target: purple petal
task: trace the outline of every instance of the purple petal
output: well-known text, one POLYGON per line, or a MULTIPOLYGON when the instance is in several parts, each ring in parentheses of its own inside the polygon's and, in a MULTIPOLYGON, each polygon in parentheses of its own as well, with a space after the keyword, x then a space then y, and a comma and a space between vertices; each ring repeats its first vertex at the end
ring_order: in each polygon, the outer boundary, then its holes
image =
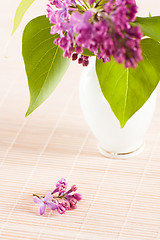
MULTIPOLYGON (((62 178, 56 183, 56 187, 58 187, 62 184, 65 184, 63 185, 67 186, 66 179, 62 178)), ((70 29, 72 26, 71 22, 70 20, 69 27, 70 29)), ((63 30, 64 30, 64 29, 63 28, 63 30)))
POLYGON ((82 200, 82 195, 80 193, 76 193, 72 196, 78 201, 82 200))
POLYGON ((46 209, 46 204, 41 204, 40 208, 39 209, 39 214, 42 215, 45 213, 46 209))
POLYGON ((48 202, 47 205, 51 210, 53 210, 57 209, 57 205, 53 202, 48 202))
POLYGON ((33 200, 36 204, 40 204, 44 201, 36 196, 33 196, 33 200))
POLYGON ((62 204, 59 204, 57 207, 57 209, 58 213, 63 214, 65 213, 66 209, 62 204))
POLYGON ((69 9, 68 7, 68 11, 78 11, 74 8, 70 7, 69 9))
POLYGON ((88 1, 90 5, 94 3, 96 1, 94 0, 88 0, 88 1))
POLYGON ((53 6, 54 4, 56 8, 63 8, 64 5, 63 5, 61 1, 55 0, 53 6))
POLYGON ((51 201, 53 198, 52 194, 49 192, 45 195, 44 201, 51 201))
POLYGON ((87 21, 93 16, 93 12, 89 10, 85 12, 83 16, 85 21, 87 21))
POLYGON ((73 25, 74 24, 76 24, 82 21, 83 19, 83 15, 77 12, 73 12, 70 19, 70 23, 73 25))
MULTIPOLYGON (((72 25, 71 24, 66 22, 62 22, 60 26, 63 30, 64 31, 66 31, 72 28, 72 25)), ((58 186, 63 183, 57 183, 58 186)))

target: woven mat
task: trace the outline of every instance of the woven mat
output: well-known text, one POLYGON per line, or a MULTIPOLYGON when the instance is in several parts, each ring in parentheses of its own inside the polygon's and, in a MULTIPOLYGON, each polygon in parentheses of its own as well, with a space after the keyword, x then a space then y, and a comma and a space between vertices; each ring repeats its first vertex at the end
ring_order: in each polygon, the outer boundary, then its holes
MULTIPOLYGON (((158 98, 156 110, 151 127, 147 133, 145 143, 145 148, 142 154, 131 159, 123 160, 113 160, 102 157, 97 150, 97 142, 85 122, 80 109, 78 94, 78 85, 81 68, 76 64, 72 64, 62 81, 49 99, 26 120, 24 116, 29 102, 29 93, 27 87, 27 81, 21 55, 21 33, 25 23, 41 8, 36 2, 33 7, 34 13, 29 12, 17 33, 13 38, 8 50, 8 58, 1 58, 0 65, 1 86, 0 91, 0 239, 18 239, 41 239, 67 240, 71 239, 80 240, 113 240, 144 240, 160 239, 160 134, 160 94, 158 98), (64 215, 47 212, 45 216, 39 216, 37 212, 38 208, 32 201, 32 193, 42 194, 54 188, 55 181, 64 176, 70 184, 76 184, 83 195, 83 201, 79 202, 77 210, 69 211, 64 215)), ((12 27, 13 13, 19 1, 6 0, 4 4, 0 3, 0 37, 0 51, 8 38, 12 27)))

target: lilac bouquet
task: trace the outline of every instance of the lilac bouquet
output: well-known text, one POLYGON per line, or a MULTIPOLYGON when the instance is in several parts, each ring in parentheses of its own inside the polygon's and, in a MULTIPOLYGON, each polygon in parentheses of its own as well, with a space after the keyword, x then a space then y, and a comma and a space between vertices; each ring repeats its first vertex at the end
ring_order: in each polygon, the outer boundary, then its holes
POLYGON ((78 190, 77 189, 76 185, 73 185, 68 191, 67 188, 67 184, 66 179, 62 178, 56 183, 56 187, 52 192, 48 192, 45 196, 40 196, 36 194, 33 194, 33 200, 35 203, 40 205, 39 212, 40 215, 43 215, 45 212, 47 207, 52 210, 58 210, 56 211, 60 214, 64 214, 67 210, 71 210, 76 209, 77 205, 77 202, 81 200, 82 199, 82 195, 79 193, 74 193, 78 190))
POLYGON ((58 38, 54 39, 54 43, 60 47, 63 51, 63 57, 72 58, 72 60, 76 60, 80 54, 78 62, 83 64, 83 66, 87 66, 89 62, 88 56, 81 55, 84 49, 87 49, 93 53, 98 59, 102 59, 104 63, 110 61, 112 55, 116 61, 116 62, 124 64, 126 68, 132 67, 135 68, 138 62, 142 60, 140 42, 143 35, 139 26, 131 26, 130 23, 136 20, 137 7, 134 0, 123 0, 115 1, 113 0, 104 2, 100 0, 99 1, 89 0, 88 3, 78 0, 79 5, 73 0, 50 0, 50 4, 47 8, 47 16, 49 19, 51 24, 55 24, 51 28, 51 34, 59 34, 58 38), (56 7, 56 11, 51 7, 52 5, 56 7))
MULTIPOLYGON (((104 96, 109 103, 115 115, 119 121, 122 128, 131 116, 140 109, 150 96, 158 84, 160 77, 160 43, 160 16, 137 17, 138 6, 136 4, 135 0, 48 0, 46 15, 38 17, 30 21, 25 28, 22 41, 22 53, 27 74, 30 93, 30 104, 26 116, 33 112, 42 102, 44 102, 53 91, 61 80, 69 65, 71 60, 75 61, 87 68, 91 57, 96 58, 95 68, 101 89, 104 96)), ((17 10, 14 21, 13 34, 19 25, 23 15, 34 0, 22 0, 17 10)))

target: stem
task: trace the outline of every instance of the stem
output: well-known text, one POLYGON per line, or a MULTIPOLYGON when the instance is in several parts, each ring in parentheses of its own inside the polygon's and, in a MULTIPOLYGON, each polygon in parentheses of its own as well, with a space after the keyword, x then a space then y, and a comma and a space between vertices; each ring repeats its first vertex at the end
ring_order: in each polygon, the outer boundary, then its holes
POLYGON ((53 199, 64 199, 62 198, 66 199, 66 197, 58 196, 59 197, 53 196, 53 199))
POLYGON ((82 14, 85 10, 86 12, 86 10, 85 6, 84 6, 77 4, 76 7, 78 8, 79 12, 82 12, 82 14))
POLYGON ((34 194, 32 195, 35 196, 41 199, 42 198, 46 197, 45 196, 41 196, 34 194))
MULTIPOLYGON (((60 196, 61 195, 55 196, 53 196, 54 199, 59 198, 60 199, 65 198, 66 199, 65 195, 66 197, 66 193, 64 193, 64 194, 60 196)), ((36 194, 33 194, 33 196, 35 196, 39 198, 40 199, 46 197, 44 196, 40 196, 36 194)), ((51 193, 52 195, 54 194, 52 193, 51 193)))
POLYGON ((84 3, 81 2, 81 0, 78 0, 78 1, 82 7, 86 10, 87 10, 86 6, 82 4, 84 3))
POLYGON ((95 8, 97 8, 102 0, 99 0, 95 6, 95 8))
POLYGON ((86 10, 90 8, 89 7, 85 1, 83 0, 83 1, 85 5, 86 10))

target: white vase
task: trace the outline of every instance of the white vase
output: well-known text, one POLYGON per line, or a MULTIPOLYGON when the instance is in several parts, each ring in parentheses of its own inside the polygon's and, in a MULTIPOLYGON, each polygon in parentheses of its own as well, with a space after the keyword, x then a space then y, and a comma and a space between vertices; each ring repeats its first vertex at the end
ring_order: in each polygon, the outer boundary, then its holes
POLYGON ((88 67, 83 70, 80 81, 79 89, 80 101, 83 113, 88 124, 91 130, 97 139, 99 143, 98 147, 100 152, 105 156, 113 158, 126 158, 131 157, 137 154, 143 150, 144 142, 144 136, 151 122, 155 107, 157 88, 155 90, 145 104, 131 117, 123 128, 121 128, 119 122, 112 111, 109 104, 102 94, 95 70, 95 61, 91 61, 88 67))

